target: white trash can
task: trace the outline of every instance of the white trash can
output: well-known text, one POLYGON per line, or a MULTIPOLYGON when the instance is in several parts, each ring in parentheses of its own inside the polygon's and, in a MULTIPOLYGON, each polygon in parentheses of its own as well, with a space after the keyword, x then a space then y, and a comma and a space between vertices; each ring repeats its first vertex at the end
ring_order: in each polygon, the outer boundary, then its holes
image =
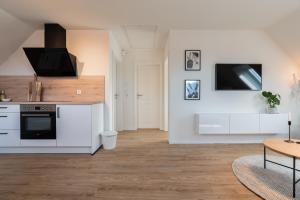
POLYGON ((115 148, 116 146, 117 140, 117 136, 118 132, 114 131, 104 131, 101 135, 103 147, 106 150, 111 150, 115 148))

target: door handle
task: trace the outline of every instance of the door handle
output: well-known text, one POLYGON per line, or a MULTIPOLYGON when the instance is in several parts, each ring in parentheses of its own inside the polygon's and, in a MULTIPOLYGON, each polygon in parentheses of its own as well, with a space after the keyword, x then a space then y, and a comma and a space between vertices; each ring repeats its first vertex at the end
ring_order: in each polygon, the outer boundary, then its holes
POLYGON ((57 113, 56 111, 57 117, 58 118, 60 118, 60 107, 57 107, 57 113))
POLYGON ((144 95, 140 94, 137 94, 138 97, 142 97, 144 95))

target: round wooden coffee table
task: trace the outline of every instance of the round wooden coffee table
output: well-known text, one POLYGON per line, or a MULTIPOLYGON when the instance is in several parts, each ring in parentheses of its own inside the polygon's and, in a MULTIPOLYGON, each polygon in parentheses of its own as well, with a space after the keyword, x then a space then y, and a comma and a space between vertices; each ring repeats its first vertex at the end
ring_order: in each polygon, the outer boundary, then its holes
POLYGON ((295 194, 296 190, 295 186, 300 180, 296 180, 296 171, 300 173, 300 170, 296 169, 296 160, 300 158, 300 144, 299 144, 295 142, 300 142, 299 140, 292 140, 293 142, 291 143, 287 142, 283 139, 269 139, 264 141, 264 167, 266 170, 266 163, 268 162, 274 164, 294 170, 293 171, 293 198, 295 198, 295 194), (269 149, 273 151, 281 154, 291 158, 293 159, 293 167, 291 167, 269 160, 266 157, 266 149, 269 149))

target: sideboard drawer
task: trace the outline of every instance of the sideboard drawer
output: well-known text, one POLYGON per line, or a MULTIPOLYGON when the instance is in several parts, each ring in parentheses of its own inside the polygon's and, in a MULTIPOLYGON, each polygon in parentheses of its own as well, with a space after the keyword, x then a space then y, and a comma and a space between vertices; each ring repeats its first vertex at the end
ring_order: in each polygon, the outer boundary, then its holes
POLYGON ((196 121, 198 134, 228 134, 229 136, 229 129, 230 115, 228 114, 214 114, 210 113, 204 114, 201 113, 201 114, 196 115, 197 119, 196 121))
POLYGON ((14 112, 18 113, 16 112, 20 112, 20 106, 18 105, 0 105, 0 113, 6 112, 4 113, 11 112, 13 113, 14 112))
POLYGON ((260 130, 262 134, 288 134, 288 114, 260 114, 260 130))
POLYGON ((0 129, 5 130, 20 130, 20 114, 18 113, 0 113, 0 129))
POLYGON ((258 114, 252 114, 248 113, 248 114, 241 113, 241 114, 236 113, 230 115, 230 134, 259 134, 260 132, 260 115, 258 114))
POLYGON ((20 131, 18 130, 0 130, 0 147, 11 147, 20 146, 20 131))

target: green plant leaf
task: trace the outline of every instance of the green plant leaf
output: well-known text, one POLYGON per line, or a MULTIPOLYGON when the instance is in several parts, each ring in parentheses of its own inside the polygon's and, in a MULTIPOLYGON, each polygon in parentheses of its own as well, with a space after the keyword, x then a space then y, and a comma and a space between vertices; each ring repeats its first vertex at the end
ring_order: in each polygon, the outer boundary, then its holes
POLYGON ((277 106, 275 105, 280 105, 281 96, 278 94, 273 94, 272 92, 268 91, 263 91, 262 94, 262 96, 266 98, 266 101, 269 105, 269 107, 274 108, 277 106))

